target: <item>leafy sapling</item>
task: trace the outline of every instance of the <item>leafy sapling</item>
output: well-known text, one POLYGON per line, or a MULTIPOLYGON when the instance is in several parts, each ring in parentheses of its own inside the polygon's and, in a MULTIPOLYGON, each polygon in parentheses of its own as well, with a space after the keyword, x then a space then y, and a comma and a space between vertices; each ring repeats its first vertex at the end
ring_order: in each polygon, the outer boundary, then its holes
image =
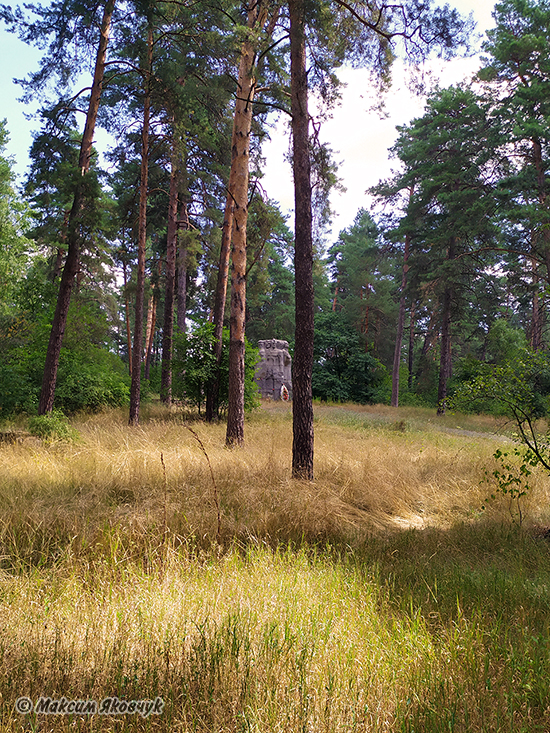
POLYGON ((530 488, 529 478, 532 474, 532 470, 539 462, 539 458, 530 448, 523 446, 518 446, 509 452, 497 449, 493 456, 497 465, 492 471, 484 470, 486 481, 496 487, 491 495, 485 499, 482 507, 483 511, 489 502, 496 500, 498 494, 509 500, 509 510, 512 521, 521 527, 524 517, 523 500, 530 488), (519 464, 513 457, 519 458, 519 464))

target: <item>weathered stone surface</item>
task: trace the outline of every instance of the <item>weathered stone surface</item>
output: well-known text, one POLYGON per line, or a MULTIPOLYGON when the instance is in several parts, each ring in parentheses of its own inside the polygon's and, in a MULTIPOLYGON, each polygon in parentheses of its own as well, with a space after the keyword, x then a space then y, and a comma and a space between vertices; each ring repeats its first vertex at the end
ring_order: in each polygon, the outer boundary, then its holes
POLYGON ((277 400, 281 399, 283 384, 292 397, 292 384, 291 367, 292 361, 288 349, 288 342, 284 340, 271 339, 259 341, 260 361, 256 370, 256 379, 262 397, 277 400))

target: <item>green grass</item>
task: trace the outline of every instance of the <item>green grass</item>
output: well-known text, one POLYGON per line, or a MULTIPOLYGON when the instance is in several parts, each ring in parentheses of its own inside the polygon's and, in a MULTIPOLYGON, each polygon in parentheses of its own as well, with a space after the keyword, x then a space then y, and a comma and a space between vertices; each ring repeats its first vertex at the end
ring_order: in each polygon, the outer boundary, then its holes
POLYGON ((505 503, 480 512, 481 478, 495 446, 495 440, 437 432, 418 416, 403 430, 387 423, 352 424, 349 405, 339 415, 318 410, 315 485, 290 480, 288 412, 270 407, 250 420, 244 451, 223 450, 223 426, 194 425, 209 453, 222 501, 222 546, 215 545, 216 523, 210 474, 194 438, 176 418, 154 410, 138 431, 127 429, 117 413, 75 422, 79 443, 0 445, 0 568, 0 731, 170 731, 292 733, 483 731, 544 732, 550 725, 550 546, 541 529, 548 522, 548 479, 537 474, 524 527, 512 525, 505 503), (13 706, 20 695, 36 700, 43 696, 100 700, 111 695, 126 700, 163 697, 164 713, 144 719, 136 715, 83 717, 20 715, 13 706), (167 470, 166 484, 158 455, 162 450, 167 470))

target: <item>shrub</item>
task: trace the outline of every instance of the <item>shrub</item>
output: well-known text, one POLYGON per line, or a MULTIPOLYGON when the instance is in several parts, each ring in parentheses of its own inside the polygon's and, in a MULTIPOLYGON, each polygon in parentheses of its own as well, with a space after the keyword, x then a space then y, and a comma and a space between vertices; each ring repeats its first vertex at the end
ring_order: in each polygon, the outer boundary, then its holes
POLYGON ((29 432, 33 435, 45 441, 52 442, 56 440, 65 440, 69 441, 74 440, 78 437, 78 433, 71 427, 66 416, 61 411, 55 410, 51 413, 33 417, 29 419, 28 426, 29 432))
MULTIPOLYGON (((208 383, 216 378, 216 361, 213 353, 214 335, 214 324, 206 322, 199 323, 188 333, 176 335, 174 339, 174 350, 175 354, 172 364, 173 375, 172 392, 175 399, 196 405, 200 411, 205 401, 208 383)), ((249 411, 258 406, 258 390, 255 381, 255 367, 259 358, 259 352, 245 338, 245 410, 249 411)), ((222 356, 219 373, 218 411, 223 411, 227 408, 229 387, 229 330, 224 328, 222 340, 222 356)))
POLYGON ((60 367, 55 399, 56 407, 67 413, 79 411, 98 411, 105 407, 118 407, 127 404, 129 400, 129 389, 128 378, 123 371, 122 362, 113 354, 97 349, 96 354, 97 361, 90 361, 72 358, 60 367))

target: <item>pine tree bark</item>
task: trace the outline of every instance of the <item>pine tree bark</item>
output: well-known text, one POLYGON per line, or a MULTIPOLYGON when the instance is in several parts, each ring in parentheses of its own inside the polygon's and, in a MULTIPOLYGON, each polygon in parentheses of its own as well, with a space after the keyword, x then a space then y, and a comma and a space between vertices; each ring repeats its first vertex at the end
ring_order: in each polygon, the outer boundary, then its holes
MULTIPOLYGON (((208 385, 206 403, 206 421, 211 423, 217 410, 219 390, 219 368, 221 364, 223 324, 224 319, 229 267, 233 222, 233 198, 229 192, 226 201, 217 279, 213 317, 214 329, 214 354, 216 361, 216 378, 208 385)), ((232 149, 235 145, 235 124, 233 124, 232 149)))
MULTIPOLYGON (((183 239, 179 243, 177 254, 177 328, 180 333, 186 333, 186 316, 187 294, 187 258, 188 256, 187 245, 183 239)), ((189 230, 189 222, 187 204, 184 202, 182 206, 184 216, 183 220, 183 224, 186 230, 189 230)), ((177 225, 178 229, 182 224, 181 215, 177 225)))
MULTIPOLYGON (((543 318, 544 316, 543 311, 540 306, 539 294, 537 288, 538 278, 536 262, 533 258, 531 261, 533 278, 532 318, 531 339, 531 346, 534 351, 538 351, 542 345, 543 318)), ((539 139, 533 137, 532 141, 533 157, 535 168, 538 191, 538 197, 541 208, 546 209, 548 200, 546 167, 543 160, 542 150, 542 146, 539 139)), ((550 230, 545 226, 542 233, 542 254, 546 265, 547 275, 547 282, 550 283, 550 230)))
POLYGON ((406 305, 405 290, 407 283, 407 275, 409 267, 408 261, 410 246, 410 237, 407 233, 405 237, 405 245, 404 258, 401 287, 401 294, 399 304, 398 320, 392 374, 392 387, 391 406, 397 407, 399 404, 399 375, 401 359, 401 352, 404 328, 405 314, 406 305))
POLYGON ((408 361, 408 387, 409 391, 412 391, 413 383, 414 351, 415 321, 415 303, 413 300, 411 303, 410 315, 409 332, 408 361))
POLYGON ((450 375, 451 357, 451 332, 450 334, 451 315, 452 289, 447 287, 444 292, 443 297, 442 322, 441 333, 441 347, 439 377, 438 388, 438 400, 437 415, 444 415, 446 411, 447 383, 450 375))
MULTIPOLYGON (((399 405, 399 386, 401 354, 405 316, 405 290, 407 283, 407 276, 409 267, 408 263, 410 248, 410 234, 405 234, 403 266, 402 270, 401 293, 399 304, 398 321, 393 363, 392 376, 392 385, 391 406, 396 407, 399 405)), ((413 187, 411 186, 409 192, 409 204, 413 194, 413 187)))
POLYGON ((175 148, 175 142, 173 141, 168 210, 165 292, 162 351, 161 382, 161 388, 160 392, 161 400, 170 407, 171 401, 172 375, 171 366, 173 347, 174 308, 177 240, 177 225, 178 203, 179 177, 175 148))
POLYGON ((149 25, 148 34, 148 67, 146 71, 143 121, 142 132, 142 151, 141 156, 139 213, 138 236, 138 261, 136 291, 134 335, 132 358, 132 371, 130 395, 129 426, 137 426, 139 422, 141 374, 141 368, 143 349, 143 320, 145 277, 147 214, 149 139, 150 127, 150 108, 151 104, 150 83, 153 43, 152 29, 149 25))
POLYGON ((79 268, 80 250, 80 223, 84 202, 85 177, 90 167, 93 139, 104 77, 104 71, 112 17, 116 0, 107 0, 104 9, 89 104, 79 157, 79 167, 82 179, 77 185, 69 217, 67 238, 68 250, 62 274, 55 312, 46 355, 38 412, 41 415, 52 411, 53 407, 60 355, 67 319, 73 285, 79 268))
POLYGON ((337 279, 334 296, 332 303, 332 312, 336 312, 338 295, 339 293, 339 282, 337 279))
POLYGON ((296 316, 295 349, 293 363, 293 435, 292 474, 295 478, 313 480, 314 435, 313 422, 312 383, 314 319, 313 256, 311 189, 311 173, 309 147, 308 87, 306 63, 305 20, 305 0, 289 0, 291 69, 291 102, 293 149, 293 166, 295 201, 295 309, 296 316))
POLYGON ((533 351, 539 351, 542 345, 542 327, 543 311, 538 290, 539 286, 539 280, 536 261, 533 257, 531 260, 531 274, 533 286, 531 317, 530 344, 533 351))
MULTIPOLYGON (((151 295, 148 307, 146 333, 146 341, 144 379, 149 380, 154 340, 154 336, 156 328, 156 318, 158 302, 158 286, 153 282, 151 295)), ((158 265, 159 275, 160 273, 160 260, 158 265)))
POLYGON ((128 356, 129 372, 130 378, 132 374, 132 341, 131 336, 130 313, 127 276, 126 262, 123 262, 124 295, 125 303, 125 314, 126 332, 128 356))
MULTIPOLYGON (((248 209, 249 157, 252 118, 252 106, 256 85, 254 70, 255 58, 255 45, 250 32, 242 43, 238 79, 238 85, 234 119, 234 131, 229 189, 233 202, 233 232, 230 315, 229 382, 228 411, 226 437, 226 446, 242 445, 244 441, 244 382, 246 290, 246 236, 248 209)), ((263 27, 268 13, 261 3, 251 2, 248 13, 247 25, 250 30, 263 27)))
MULTIPOLYGON (((440 364, 438 388, 438 400, 437 415, 443 415, 446 411, 447 385, 451 374, 451 314, 453 294, 453 290, 450 285, 446 285, 443 293, 442 312, 440 364)), ((451 238, 448 251, 448 260, 454 259, 455 255, 455 243, 454 238, 451 238)))

